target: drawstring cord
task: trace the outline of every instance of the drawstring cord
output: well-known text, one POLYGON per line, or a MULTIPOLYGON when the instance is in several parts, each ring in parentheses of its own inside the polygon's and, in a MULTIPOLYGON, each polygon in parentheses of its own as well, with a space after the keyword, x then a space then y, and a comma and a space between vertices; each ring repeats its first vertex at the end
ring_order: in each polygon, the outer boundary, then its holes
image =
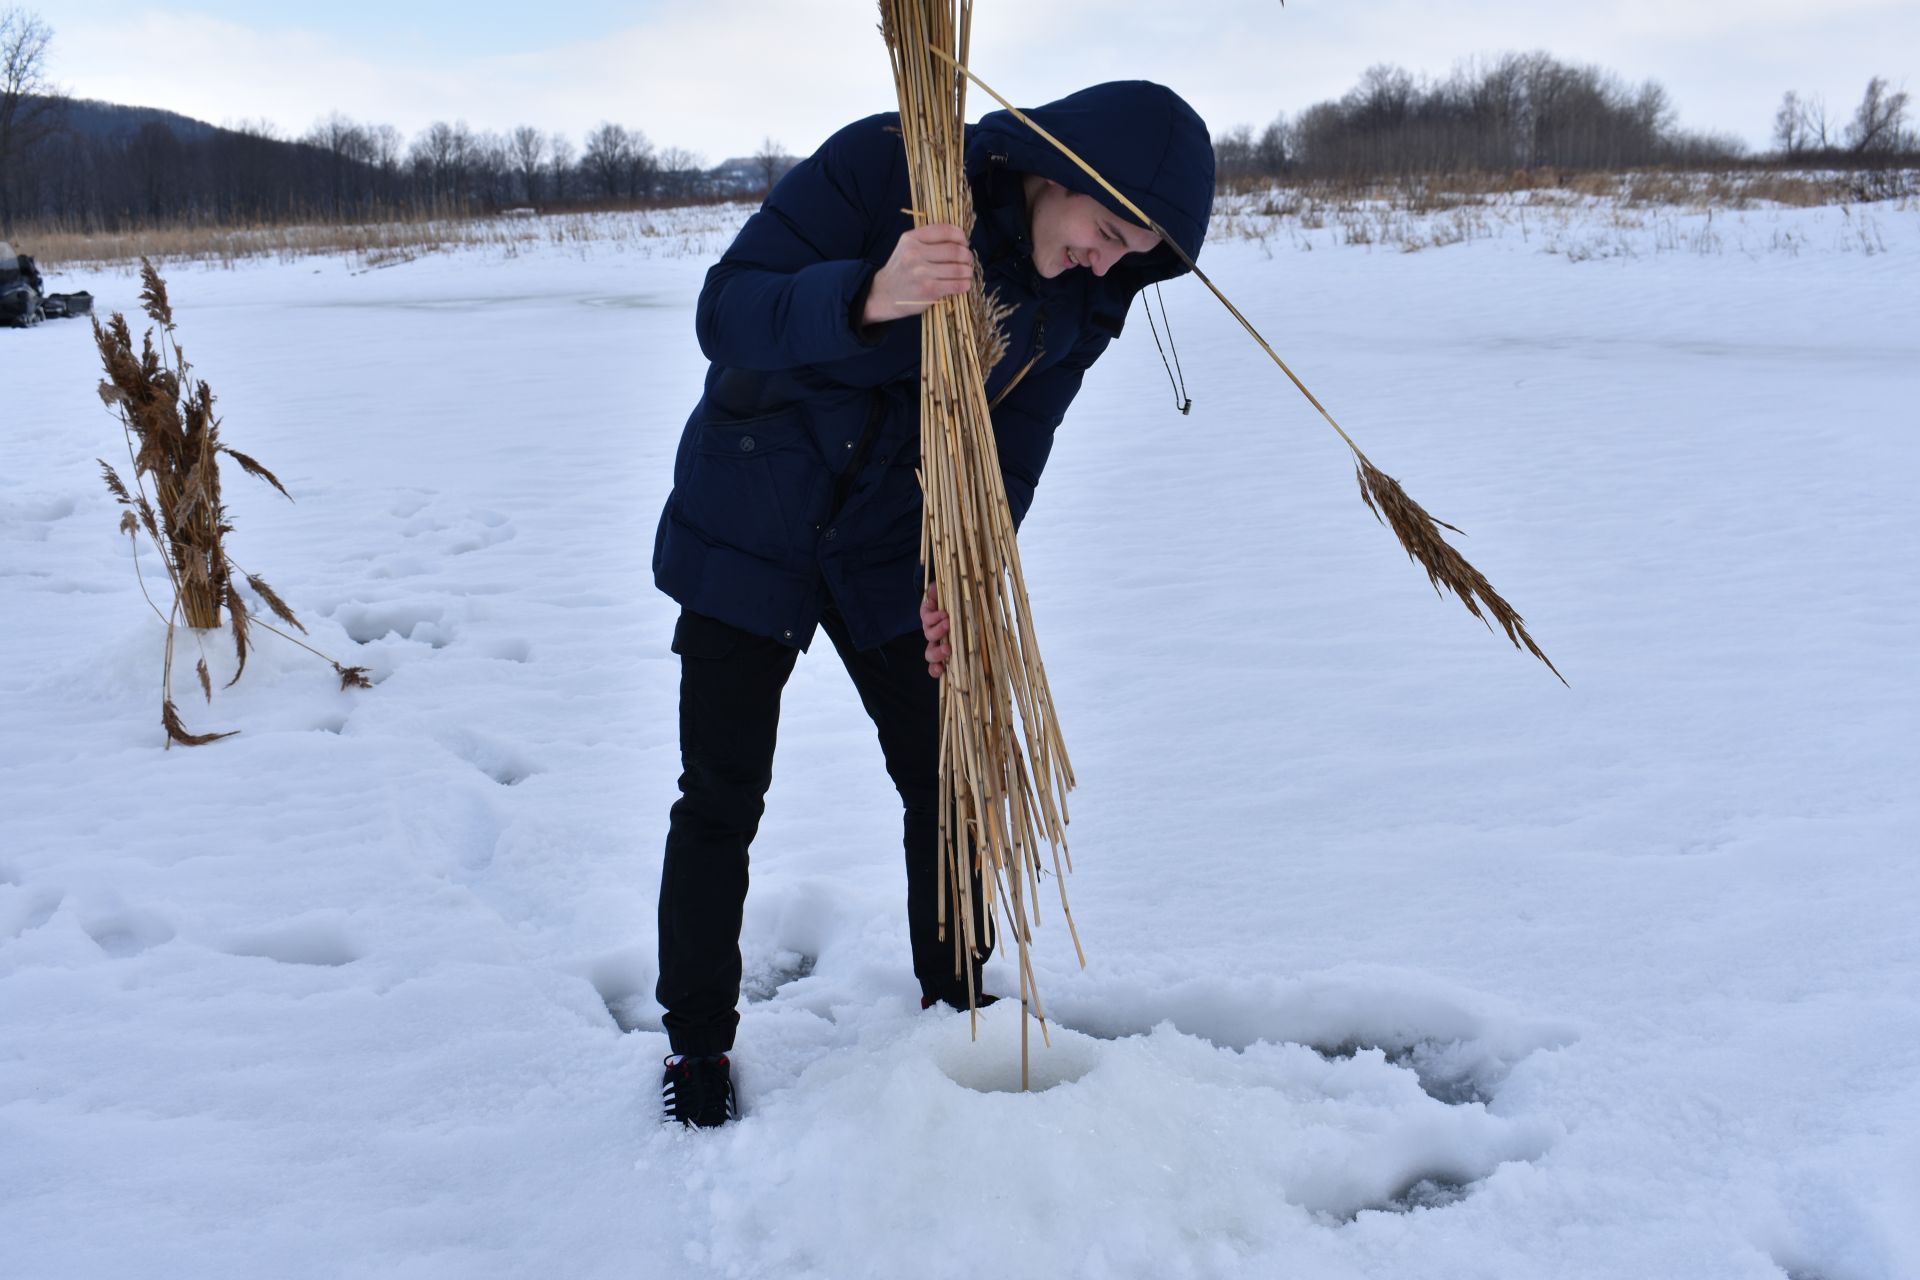
POLYGON ((1170 381, 1173 387, 1176 407, 1183 416, 1190 413, 1192 402, 1186 390, 1177 352, 1159 283, 1155 282, 1154 287, 1155 297, 1159 300, 1161 312, 1160 324, 1166 328, 1166 345, 1162 347, 1159 328, 1154 323, 1152 305, 1147 301, 1144 291, 1140 294, 1143 307, 1170 381), (1172 349, 1172 363, 1168 362, 1168 349, 1172 349))

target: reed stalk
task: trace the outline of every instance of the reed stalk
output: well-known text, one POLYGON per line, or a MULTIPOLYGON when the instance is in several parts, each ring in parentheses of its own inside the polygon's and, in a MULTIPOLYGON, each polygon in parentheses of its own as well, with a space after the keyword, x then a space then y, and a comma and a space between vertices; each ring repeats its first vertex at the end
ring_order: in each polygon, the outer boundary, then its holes
POLYGON ((1375 466, 1328 410, 1235 305, 1165 230, 1092 166, 972 72, 967 65, 964 48, 957 53, 930 43, 926 51, 961 80, 978 86, 1094 181, 1144 226, 1154 231, 1195 277, 1207 287, 1352 451, 1363 502, 1390 528, 1411 560, 1424 569, 1437 593, 1452 591, 1470 613, 1490 628, 1497 622, 1513 644, 1537 657, 1565 686, 1566 680, 1527 631, 1522 618, 1491 585, 1439 532, 1442 527, 1461 534, 1456 526, 1437 520, 1407 494, 1398 481, 1375 466))

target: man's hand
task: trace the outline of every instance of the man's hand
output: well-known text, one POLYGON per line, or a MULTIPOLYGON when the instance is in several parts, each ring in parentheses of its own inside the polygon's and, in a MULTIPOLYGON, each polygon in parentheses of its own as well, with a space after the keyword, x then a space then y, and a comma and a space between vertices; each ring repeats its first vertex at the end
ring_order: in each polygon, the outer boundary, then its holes
POLYGON ((933 224, 903 232, 888 260, 872 278, 862 316, 862 325, 873 325, 920 314, 940 298, 966 292, 973 283, 974 259, 965 235, 956 225, 933 224))
POLYGON ((951 646, 946 640, 950 627, 950 616, 939 608, 937 596, 937 584, 931 584, 919 609, 924 638, 928 641, 925 654, 930 676, 937 679, 943 675, 946 662, 951 656, 951 646))

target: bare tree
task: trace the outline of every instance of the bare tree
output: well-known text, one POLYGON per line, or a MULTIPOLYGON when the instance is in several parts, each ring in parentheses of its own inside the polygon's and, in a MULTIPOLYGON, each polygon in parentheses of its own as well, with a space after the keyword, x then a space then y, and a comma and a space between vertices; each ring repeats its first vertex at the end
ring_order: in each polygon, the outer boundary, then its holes
POLYGON ((684 148, 668 146, 659 153, 657 163, 662 194, 670 198, 685 198, 698 194, 704 177, 704 164, 700 156, 684 148))
POLYGON ((530 205, 539 203, 547 155, 546 137, 541 131, 531 125, 522 125, 513 129, 508 137, 508 145, 514 169, 520 180, 523 199, 530 205))
POLYGON ((776 180, 792 167, 793 160, 784 153, 780 143, 768 135, 751 158, 760 168, 764 189, 770 191, 776 180))
POLYGON ((1854 152, 1860 154, 1891 154, 1899 151, 1910 96, 1904 91, 1890 91, 1885 78, 1875 76, 1871 79, 1846 133, 1847 143, 1854 152))
POLYGON ((1263 129, 1253 149, 1254 168, 1264 177, 1280 177, 1286 169, 1292 149, 1291 135, 1283 115, 1277 118, 1263 129))
POLYGON ((416 180, 424 186, 428 204, 436 212, 450 212, 462 206, 467 198, 471 164, 474 158, 474 137, 465 122, 434 121, 415 138, 409 157, 416 180))
POLYGON ((659 171, 653 146, 642 131, 634 129, 628 131, 628 148, 626 166, 627 195, 631 198, 651 197, 659 171))
POLYGON ((1808 124, 1805 107, 1794 90, 1787 90, 1775 115, 1772 139, 1782 155, 1793 156, 1805 150, 1808 144, 1808 124))
POLYGON ((368 128, 368 139, 371 161, 385 179, 390 181, 397 177, 403 149, 401 133, 394 125, 384 123, 368 128))
POLYGON ((600 194, 610 199, 618 195, 622 181, 627 177, 631 156, 632 145, 627 130, 622 126, 609 122, 603 122, 587 135, 581 166, 600 194))
POLYGON ((1234 126, 1213 140, 1216 162, 1216 170, 1221 180, 1231 183, 1245 181, 1252 176, 1256 144, 1251 126, 1243 123, 1234 126))
POLYGON ((374 147, 366 129, 336 111, 315 124, 301 141, 326 155, 328 211, 335 217, 341 217, 360 201, 365 188, 364 178, 373 159, 374 147))
POLYGON ((562 133, 555 132, 548 137, 547 148, 548 157, 547 168, 548 189, 552 199, 558 201, 567 199, 574 184, 574 148, 570 139, 562 133))
POLYGON ((11 235, 13 220, 13 176, 25 155, 60 123, 61 97, 46 76, 45 62, 53 31, 35 13, 11 6, 0 10, 0 231, 11 235))

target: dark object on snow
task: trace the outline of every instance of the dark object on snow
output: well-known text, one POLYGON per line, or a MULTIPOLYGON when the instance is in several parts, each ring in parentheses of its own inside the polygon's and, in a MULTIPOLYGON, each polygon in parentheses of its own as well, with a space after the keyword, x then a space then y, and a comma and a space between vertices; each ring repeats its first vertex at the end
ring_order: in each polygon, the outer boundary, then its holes
POLYGON ((46 318, 74 317, 92 314, 92 295, 85 293, 43 295, 44 283, 30 256, 16 255, 8 244, 0 241, 0 326, 25 327, 34 325, 46 318))
POLYGON ((70 294, 48 294, 42 300, 43 313, 46 319, 63 318, 72 318, 90 315, 92 311, 93 296, 86 290, 70 294))
POLYGON ((666 1059, 662 1092, 663 1122, 703 1128, 717 1127, 738 1118, 737 1100, 731 1078, 729 1059, 725 1055, 705 1056, 682 1055, 666 1059))
POLYGON ((8 244, 0 241, 0 326, 25 327, 38 323, 42 316, 40 291, 41 280, 30 258, 16 256, 8 244))

